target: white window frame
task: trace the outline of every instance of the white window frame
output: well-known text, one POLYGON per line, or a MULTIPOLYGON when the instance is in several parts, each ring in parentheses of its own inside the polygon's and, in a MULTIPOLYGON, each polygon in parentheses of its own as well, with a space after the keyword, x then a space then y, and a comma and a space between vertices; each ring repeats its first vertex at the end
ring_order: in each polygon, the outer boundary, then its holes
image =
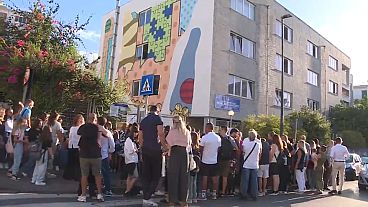
POLYGON ((328 89, 329 93, 336 95, 338 95, 338 83, 337 83, 333 81, 329 80, 329 84, 328 87, 329 87, 328 89))
POLYGON ((140 96, 140 88, 141 82, 140 84, 141 80, 134 80, 132 83, 132 90, 131 88, 132 94, 131 92, 132 97, 135 97, 140 96), (134 84, 137 83, 138 83, 138 88, 137 95, 134 94, 134 84))
POLYGON ((255 5, 250 2, 246 0, 231 0, 231 4, 230 8, 235 11, 241 14, 254 21, 255 19, 255 5))
POLYGON ((284 73, 288 74, 289 75, 293 75, 293 62, 292 60, 287 58, 284 55, 284 59, 282 62, 282 56, 280 54, 276 53, 276 63, 275 61, 276 68, 278 71, 282 71, 282 65, 280 64, 284 64, 284 73))
MULTIPOLYGON (((284 107, 290 109, 292 108, 292 98, 293 94, 289 92, 284 91, 284 107)), ((280 107, 281 107, 281 90, 277 89, 275 91, 275 96, 274 105, 280 107)))
POLYGON ((230 51, 240 54, 246 57, 251 59, 255 59, 255 42, 252 41, 237 34, 233 32, 231 32, 230 35, 230 51))
POLYGON ((250 80, 238 77, 230 74, 228 77, 228 94, 231 95, 249 99, 254 99, 255 86, 255 82, 250 80), (237 83, 240 83, 238 91, 239 91, 237 94, 237 83), (232 84, 233 89, 230 89, 230 84, 232 84), (246 92, 245 93, 247 94, 244 94, 244 88, 246 92))
POLYGON ((307 71, 307 82, 312 85, 317 86, 319 86, 319 74, 309 69, 307 71))
POLYGON ((148 54, 148 43, 143 43, 145 44, 138 45, 136 48, 136 60, 138 60, 142 61, 147 59, 148 57, 147 58, 148 54), (146 53, 145 52, 145 47, 147 51, 146 52, 146 53), (145 55, 143 54, 145 54, 147 54, 145 55))
POLYGON ((328 66, 332 69, 337 71, 338 69, 338 60, 335 58, 331 56, 329 56, 329 61, 328 66))
POLYGON ((310 41, 307 41, 307 53, 315 58, 319 59, 318 58, 318 46, 317 46, 310 41))
POLYGON ((311 110, 316 111, 320 110, 320 105, 319 101, 318 101, 311 99, 307 99, 307 105, 311 110))
MULTIPOLYGON (((293 42, 293 29, 292 29, 284 23, 284 33, 283 37, 284 35, 284 40, 286 40, 291 43, 293 42)), ((275 34, 281 38, 282 34, 282 25, 281 21, 277 20, 276 21, 275 30, 275 34)))

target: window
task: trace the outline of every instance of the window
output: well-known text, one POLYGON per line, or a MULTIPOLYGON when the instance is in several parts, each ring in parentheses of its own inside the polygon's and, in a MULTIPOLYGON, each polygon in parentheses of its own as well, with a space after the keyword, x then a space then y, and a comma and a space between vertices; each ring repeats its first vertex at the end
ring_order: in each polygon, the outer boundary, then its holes
POLYGON ((338 61, 334 58, 331 56, 329 56, 329 62, 328 66, 333 69, 336 70, 338 69, 338 61))
POLYGON ((276 54, 276 69, 280 71, 282 71, 282 64, 284 64, 284 73, 286 73, 290 75, 293 75, 293 61, 289 59, 284 57, 284 61, 282 63, 282 56, 278 54, 276 54))
POLYGON ((320 76, 316 73, 310 70, 308 70, 307 78, 307 82, 310 84, 315 85, 313 86, 318 86, 318 78, 319 80, 318 76, 320 76))
POLYGON ((307 43, 307 50, 308 54, 312 55, 313 57, 318 58, 318 47, 309 41, 307 43))
POLYGON ((231 0, 231 8, 235 11, 236 11, 241 14, 247 17, 252 20, 256 19, 255 18, 255 6, 251 3, 246 0, 231 0))
POLYGON ((151 20, 151 11, 150 9, 145 11, 144 11, 140 13, 139 18, 139 26, 144 26, 144 25, 149 23, 151 20))
POLYGON ((140 80, 135 80, 137 81, 133 81, 132 88, 132 96, 139 96, 140 92, 140 80))
MULTIPOLYGON (((293 38, 293 30, 289 27, 284 24, 284 29, 283 27, 284 32, 283 36, 285 37, 283 38, 289 42, 292 42, 293 38)), ((278 20, 276 20, 276 32, 275 32, 280 38, 282 35, 282 23, 278 20)))
POLYGON ((329 81, 329 93, 331 93, 337 95, 338 93, 338 84, 332 81, 329 81))
POLYGON ((347 89, 343 87, 342 88, 342 95, 346 97, 349 97, 350 95, 350 91, 347 89))
POLYGON ((137 46, 136 55, 136 59, 141 60, 146 60, 148 56, 148 44, 145 44, 137 46))
MULTIPOLYGON (((291 108, 292 104, 292 93, 291 93, 284 91, 284 107, 287 108, 291 108)), ((275 103, 273 103, 277 106, 281 107, 281 98, 282 94, 281 90, 277 89, 275 91, 276 98, 275 99, 275 103)))
POLYGON ((367 90, 363 90, 362 89, 361 94, 362 99, 366 99, 367 97, 367 90))
POLYGON ((307 99, 307 104, 309 108, 315 111, 320 109, 320 105, 319 102, 311 99, 307 99))
POLYGON ((228 94, 229 94, 246 98, 253 99, 254 97, 254 82, 249 80, 243 79, 236 76, 230 75, 229 74, 228 85, 228 94))
POLYGON ((254 59, 254 55, 255 43, 245 38, 233 33, 231 33, 230 36, 230 50, 239 54, 241 54, 249 58, 254 59))

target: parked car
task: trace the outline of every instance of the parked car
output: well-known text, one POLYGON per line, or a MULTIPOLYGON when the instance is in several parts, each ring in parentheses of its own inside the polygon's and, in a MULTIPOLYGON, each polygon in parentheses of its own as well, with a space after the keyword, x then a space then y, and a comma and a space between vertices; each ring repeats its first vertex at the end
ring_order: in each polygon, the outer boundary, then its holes
POLYGON ((359 175, 361 171, 363 168, 361 157, 357 154, 351 153, 345 163, 345 179, 349 181, 355 180, 359 175))
POLYGON ((362 162, 362 164, 368 164, 368 157, 366 156, 362 157, 361 156, 362 162))
POLYGON ((362 171, 360 173, 358 181, 358 186, 360 190, 364 190, 368 189, 368 163, 364 164, 362 171))

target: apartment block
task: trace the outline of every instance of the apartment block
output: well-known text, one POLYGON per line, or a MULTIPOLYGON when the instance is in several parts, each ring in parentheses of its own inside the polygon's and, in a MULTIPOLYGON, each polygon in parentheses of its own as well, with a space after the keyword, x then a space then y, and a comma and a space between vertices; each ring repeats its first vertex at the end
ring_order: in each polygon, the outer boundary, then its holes
POLYGON ((160 104, 163 116, 178 114, 187 116, 190 123, 200 129, 208 120, 218 126, 228 124, 230 119, 228 111, 235 111, 233 118, 235 124, 253 114, 280 114, 281 80, 282 64, 284 68, 284 101, 286 114, 305 106, 328 114, 330 107, 343 102, 349 104, 351 99, 350 57, 275 0, 151 0, 132 0, 119 7, 119 12, 112 11, 105 16, 101 41, 100 55, 102 60, 99 64, 99 72, 102 78, 126 79, 130 85, 131 90, 130 94, 133 105, 142 105, 145 101, 139 96, 141 76, 149 74, 160 75, 159 95, 149 97, 148 104, 160 104), (281 24, 281 16, 289 13, 292 17, 284 19, 284 25, 281 24), (284 39, 284 58, 282 58, 281 46, 282 38, 284 39), (114 44, 114 28, 117 24, 116 44, 114 44))

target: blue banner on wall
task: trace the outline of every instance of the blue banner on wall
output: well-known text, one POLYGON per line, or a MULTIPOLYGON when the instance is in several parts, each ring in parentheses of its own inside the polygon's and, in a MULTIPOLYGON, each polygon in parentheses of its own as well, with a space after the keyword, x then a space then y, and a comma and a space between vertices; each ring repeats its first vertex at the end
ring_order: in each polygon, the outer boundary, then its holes
POLYGON ((232 97, 230 96, 216 95, 215 102, 215 107, 216 109, 220 109, 229 111, 232 110, 235 112, 239 112, 240 110, 240 104, 241 100, 238 98, 232 97))

